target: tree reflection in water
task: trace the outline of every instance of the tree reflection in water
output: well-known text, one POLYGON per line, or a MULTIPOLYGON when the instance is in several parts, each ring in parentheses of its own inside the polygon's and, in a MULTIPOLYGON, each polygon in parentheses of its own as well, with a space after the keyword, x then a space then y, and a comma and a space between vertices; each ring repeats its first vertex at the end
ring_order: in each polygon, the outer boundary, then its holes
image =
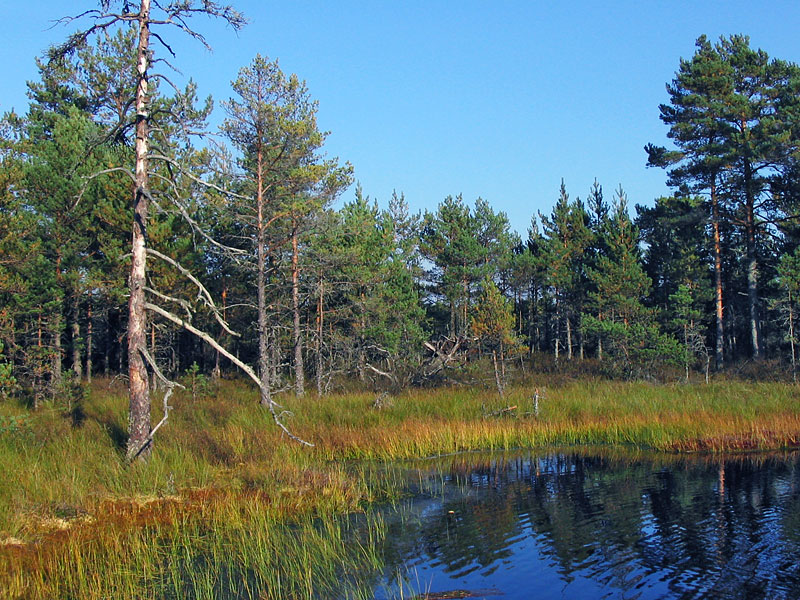
POLYGON ((800 598, 800 492, 797 487, 798 453, 706 457, 590 456, 572 452, 544 457, 483 457, 466 454, 418 473, 419 496, 397 512, 386 515, 388 529, 385 553, 389 583, 377 598, 398 595, 397 573, 405 573, 404 594, 453 589, 489 589, 483 597, 492 597, 491 589, 504 598, 559 598, 563 597, 620 598, 800 598))

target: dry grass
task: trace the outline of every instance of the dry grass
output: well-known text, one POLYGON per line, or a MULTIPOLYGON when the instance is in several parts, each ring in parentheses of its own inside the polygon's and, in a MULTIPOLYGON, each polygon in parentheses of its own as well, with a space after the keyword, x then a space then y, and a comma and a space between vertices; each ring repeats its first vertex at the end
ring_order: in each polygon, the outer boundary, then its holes
MULTIPOLYGON (((479 449, 501 450, 555 446, 597 445, 674 452, 778 449, 800 445, 800 404, 797 387, 778 383, 716 383, 709 385, 655 385, 597 381, 569 382, 545 391, 538 415, 532 414, 532 385, 513 387, 502 401, 488 389, 458 388, 407 391, 388 399, 383 408, 374 408, 375 393, 359 393, 281 400, 295 415, 287 422, 295 432, 316 444, 308 450, 281 438, 268 413, 256 405, 256 391, 241 382, 223 382, 215 395, 193 401, 189 395, 177 395, 169 422, 159 433, 153 455, 146 465, 126 466, 122 457, 127 401, 123 390, 113 389, 98 381, 76 414, 67 415, 62 406, 49 406, 8 426, 9 418, 28 414, 25 408, 11 403, 0 404, 0 457, 9 475, 0 490, 0 591, 4 597, 59 598, 215 597, 225 586, 245 597, 309 597, 311 568, 326 574, 332 585, 341 580, 336 564, 371 564, 377 559, 368 548, 352 544, 336 515, 355 511, 403 491, 402 471, 384 466, 383 461, 426 457, 479 449), (223 581, 201 579, 210 567, 227 574, 223 581), (246 567, 256 560, 273 570, 254 573, 246 567), (499 417, 487 416, 511 405, 517 407, 499 417), (284 557, 276 559, 277 543, 284 544, 284 557), (232 555, 234 567, 224 566, 232 555)), ((380 536, 380 525, 375 523, 367 536, 380 536)))

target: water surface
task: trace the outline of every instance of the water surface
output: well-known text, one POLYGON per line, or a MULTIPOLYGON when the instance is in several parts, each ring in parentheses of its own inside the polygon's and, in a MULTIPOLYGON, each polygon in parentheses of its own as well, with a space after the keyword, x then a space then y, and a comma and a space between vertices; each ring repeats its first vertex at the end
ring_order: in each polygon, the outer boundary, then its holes
POLYGON ((417 465, 417 497, 386 513, 387 537, 383 551, 386 568, 383 584, 378 586, 374 597, 379 600, 425 594, 470 593, 477 598, 527 599, 532 598, 800 598, 800 502, 798 454, 730 456, 726 457, 600 456, 565 453, 549 456, 490 457, 468 454, 452 459, 446 465, 417 465))

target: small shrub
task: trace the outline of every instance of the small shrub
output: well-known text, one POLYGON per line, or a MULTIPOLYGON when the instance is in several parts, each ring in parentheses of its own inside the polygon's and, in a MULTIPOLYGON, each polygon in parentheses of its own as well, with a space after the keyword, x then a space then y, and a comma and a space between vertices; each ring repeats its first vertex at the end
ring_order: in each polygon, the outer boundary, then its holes
POLYGON ((192 400, 196 402, 200 398, 206 397, 212 393, 213 383, 205 374, 201 373, 199 365, 195 362, 185 371, 188 379, 188 386, 191 392, 192 400))
POLYGON ((11 435, 29 432, 31 431, 31 425, 30 416, 26 414, 20 415, 0 416, 0 436, 7 435, 11 435))

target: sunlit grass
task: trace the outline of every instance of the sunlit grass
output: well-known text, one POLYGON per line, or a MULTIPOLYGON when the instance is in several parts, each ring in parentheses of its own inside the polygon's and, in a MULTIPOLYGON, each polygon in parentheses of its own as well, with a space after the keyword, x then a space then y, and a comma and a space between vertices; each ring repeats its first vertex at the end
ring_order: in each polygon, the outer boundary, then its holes
MULTIPOLYGON (((127 465, 123 458, 127 402, 125 392, 100 380, 72 416, 58 402, 34 413, 11 401, 0 405, 0 459, 7 475, 0 491, 0 585, 3 597, 80 598, 215 597, 225 585, 237 597, 310 597, 309 570, 313 568, 338 581, 341 577, 330 565, 377 561, 367 547, 348 555, 358 544, 336 542, 337 515, 362 510, 371 503, 392 499, 404 489, 402 470, 385 466, 387 461, 446 455, 471 450, 595 446, 675 452, 771 449, 800 446, 800 405, 797 386, 774 383, 713 383, 709 385, 658 385, 599 381, 569 382, 540 390, 539 413, 533 414, 533 384, 511 387, 502 401, 490 388, 464 387, 407 390, 384 399, 381 409, 373 406, 377 394, 367 392, 279 399, 292 414, 286 425, 316 446, 309 449, 290 442, 277 430, 268 412, 258 406, 256 390, 241 382, 222 381, 214 394, 193 401, 190 394, 176 394, 169 422, 159 432, 152 457, 147 464, 127 465), (278 565, 267 560, 282 543, 286 562, 278 565), (252 566, 257 563, 271 566, 262 573, 252 566)), ((380 535, 379 525, 367 535, 380 535)))

